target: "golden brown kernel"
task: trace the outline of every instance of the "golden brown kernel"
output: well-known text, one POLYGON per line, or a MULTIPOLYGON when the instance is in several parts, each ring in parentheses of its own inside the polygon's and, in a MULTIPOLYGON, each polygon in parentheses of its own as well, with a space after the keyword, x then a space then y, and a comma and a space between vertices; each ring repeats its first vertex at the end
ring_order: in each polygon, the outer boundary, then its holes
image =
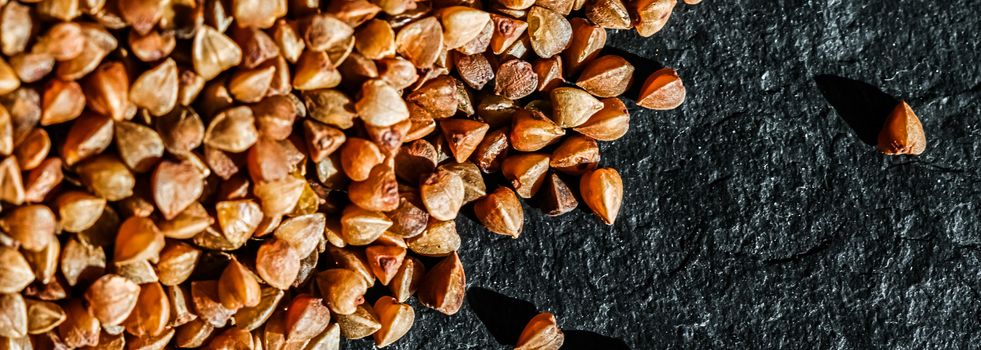
POLYGON ((686 95, 686 90, 681 80, 676 71, 670 68, 662 68, 650 75, 646 80, 641 88, 640 96, 638 97, 637 104, 648 109, 661 110, 670 110, 678 107, 684 102, 686 95))
POLYGON ((371 211, 389 211, 397 209, 399 204, 398 185, 394 171, 387 165, 381 164, 373 168, 366 180, 353 182, 348 186, 348 196, 352 203, 364 209, 371 211))
POLYGON ((536 111, 522 109, 515 113, 509 136, 511 146, 516 150, 524 152, 530 152, 539 150, 550 144, 558 141, 565 133, 564 129, 536 111))
POLYGON ((306 108, 300 99, 291 94, 279 95, 269 96, 263 99, 258 103, 251 106, 256 122, 259 134, 270 139, 279 141, 287 139, 293 131, 293 124, 297 118, 305 116, 306 112, 306 108))
POLYGON ((255 127, 253 111, 248 107, 242 106, 228 109, 216 115, 212 120, 208 126, 204 136, 204 142, 208 145, 226 151, 234 153, 243 152, 253 145, 258 140, 258 132, 255 127))
POLYGON ((272 35, 275 42, 279 49, 279 53, 290 63, 294 63, 298 60, 306 45, 298 31, 297 24, 292 21, 288 21, 280 19, 274 26, 272 35))
POLYGON ((612 226, 620 209, 623 198, 623 186, 621 178, 619 174, 615 169, 609 168, 601 168, 583 174, 580 180, 580 192, 584 202, 607 224, 612 226))
POLYGON ((307 50, 318 51, 325 51, 332 47, 345 41, 352 37, 354 33, 353 28, 344 22, 328 14, 320 14, 318 15, 312 15, 304 19, 301 24, 302 32, 302 36, 306 44, 307 50))
POLYGON ((297 255, 296 250, 289 245, 286 241, 275 239, 261 245, 257 253, 255 265, 258 275, 267 283, 272 286, 283 290, 288 289, 295 279, 299 271, 301 257, 297 255))
POLYGON ((202 26, 197 31, 194 37, 192 51, 193 65, 196 72, 206 80, 211 80, 224 71, 240 63, 242 59, 242 51, 233 40, 214 28, 209 26, 202 26))
POLYGON ((129 97, 133 103, 139 107, 147 109, 153 116, 161 116, 171 112, 177 104, 179 88, 178 71, 176 64, 173 60, 169 58, 162 63, 146 71, 135 80, 130 88, 129 97))
POLYGON ((574 18, 570 22, 572 28, 573 34, 569 48, 561 54, 564 61, 566 73, 571 76, 576 74, 581 71, 586 64, 596 58, 605 45, 607 40, 607 34, 604 28, 599 25, 595 25, 584 19, 578 18, 574 18))
POLYGON ((120 0, 117 6, 119 13, 123 19, 133 27, 139 34, 144 34, 151 30, 163 15, 163 1, 159 0, 151 0, 147 1, 135 0, 120 0))
POLYGON ((580 89, 571 87, 560 87, 551 91, 550 96, 551 103, 554 108, 552 118, 559 126, 570 128, 579 126, 586 122, 591 116, 603 108, 603 104, 590 94, 580 89))
POLYGON ((341 336, 348 339, 359 339, 370 336, 376 332, 381 328, 381 324, 378 322, 378 318, 370 304, 364 304, 356 307, 354 312, 347 314, 341 314, 336 317, 337 323, 339 327, 341 336))
POLYGON ((376 300, 373 308, 378 317, 381 328, 374 334, 375 345, 380 348, 387 346, 395 342, 407 333, 412 326, 415 316, 414 311, 411 306, 399 302, 394 298, 386 296, 376 300))
POLYGON ((878 148, 883 154, 890 155, 908 154, 911 155, 919 155, 924 152, 926 145, 926 140, 921 122, 908 104, 904 101, 900 101, 890 114, 878 136, 878 148))
POLYGON ((81 299, 74 298, 69 300, 65 308, 66 316, 66 321, 62 323, 58 326, 58 334, 67 346, 71 347, 94 346, 98 344, 100 331, 100 323, 98 319, 89 313, 81 299))
POLYGON ((614 55, 606 55, 598 58, 588 63, 584 68, 576 83, 580 87, 598 97, 615 97, 624 93, 629 87, 632 82, 634 68, 631 64, 621 57, 614 55))
POLYGON ((218 282, 213 280, 195 281, 191 282, 190 292, 195 313, 200 319, 215 327, 223 327, 235 312, 235 310, 226 308, 221 304, 218 292, 218 282))
POLYGON ((518 195, 524 198, 530 198, 536 194, 540 188, 546 176, 548 169, 550 160, 548 155, 537 153, 527 153, 510 156, 503 161, 501 170, 503 174, 511 183, 518 195))
POLYGON ((287 12, 287 0, 235 0, 233 6, 232 13, 239 26, 246 27, 267 28, 273 25, 277 18, 285 16, 287 12))
MULTIPOLYGON (((374 18, 382 9, 377 5, 366 0, 343 0, 339 1, 331 1, 322 10, 333 15, 342 21, 353 27, 356 27, 368 20, 374 18)), ((398 14, 393 11, 392 14, 398 14)))
POLYGON ((201 145, 204 139, 205 131, 205 127, 200 116, 191 109, 178 107, 171 113, 165 116, 155 118, 154 123, 154 128, 157 132, 162 140, 165 148, 171 153, 180 154, 187 153, 201 145))
POLYGON ((243 307, 253 307, 259 304, 261 296, 260 286, 256 278, 253 274, 235 259, 232 259, 222 273, 218 281, 218 293, 221 304, 229 309, 239 309, 243 307))
POLYGON ((619 98, 614 97, 601 100, 604 105, 603 109, 595 113, 586 122, 579 126, 573 129, 582 134, 601 141, 612 141, 620 138, 628 132, 630 117, 627 108, 619 98))
MULTIPOLYGON (((34 128, 26 137, 13 151, 21 170, 31 170, 39 166, 44 159, 48 156, 51 148, 51 140, 46 131, 42 128, 34 128)), ((4 144, 2 147, 6 148, 6 144, 13 148, 13 139, 12 130, 2 131, 6 136, 0 135, 4 144)), ((7 114, 0 113, 0 120, 7 114)))
POLYGON ((483 139, 489 127, 487 123, 466 119, 455 119, 446 119, 439 121, 439 125, 450 150, 457 162, 463 162, 467 160, 483 139))
POLYGON ((214 326, 203 320, 197 318, 189 322, 181 325, 176 329, 175 340, 175 344, 181 348, 191 348, 200 347, 210 337, 214 330, 214 326))
POLYGON ((633 9, 636 14, 635 28, 638 34, 644 37, 648 37, 660 31, 669 19, 675 5, 677 1, 671 0, 642 0, 632 3, 633 9))
POLYGON ((407 97, 406 100, 409 104, 410 110, 413 118, 424 118, 441 119, 453 116, 457 112, 458 104, 455 79, 447 75, 443 75, 426 82, 407 97))
POLYGON ((409 117, 409 111, 404 101, 398 91, 383 80, 375 80, 366 81, 362 86, 361 97, 355 105, 358 115, 368 124, 381 127, 393 125, 402 121, 409 117))
POLYGON ((560 86, 564 83, 563 74, 563 66, 561 58, 558 56, 553 56, 552 58, 540 59, 534 63, 533 69, 538 78, 538 82, 537 91, 544 92, 548 92, 555 88, 560 86))
POLYGON ((24 299, 20 294, 2 294, 0 297, 0 337, 17 338, 26 337, 28 333, 28 309, 24 299))
POLYGON ((255 341, 250 332, 242 328, 235 326, 220 330, 218 335, 213 337, 208 343, 206 347, 208 349, 253 349, 255 345, 254 342, 255 341))
POLYGON ((599 147, 596 141, 588 137, 579 135, 575 135, 565 139, 552 153, 550 159, 550 166, 561 172, 574 175, 580 175, 586 171, 592 170, 596 168, 600 159, 599 147))
POLYGON ((364 279, 355 272, 347 269, 339 268, 325 270, 317 275, 317 283, 322 294, 325 298, 329 309, 334 313, 340 315, 349 315, 355 312, 360 304, 362 304, 364 300, 363 296, 367 288, 364 279))
POLYGON ((548 178, 542 189, 543 193, 541 202, 543 211, 550 216, 559 216, 569 212, 578 206, 578 202, 570 189, 558 175, 553 173, 548 178))
POLYGON ((188 289, 176 286, 168 286, 166 289, 168 298, 170 302, 170 311, 171 317, 168 325, 172 327, 176 327, 198 319, 198 316, 191 312, 191 306, 192 302, 190 293, 188 289))
POLYGON ((110 155, 101 155, 93 158, 82 163, 77 166, 76 170, 82 181, 93 193, 110 201, 115 201, 123 199, 131 195, 135 184, 135 180, 132 174, 120 160, 110 155))
POLYGON ((119 275, 108 274, 101 277, 88 287, 84 295, 90 313, 104 325, 119 325, 125 320, 136 306, 140 292, 139 285, 119 275))
POLYGON ((308 340, 316 336, 325 330, 329 324, 330 316, 330 311, 323 303, 322 299, 313 297, 309 295, 297 295, 291 302, 287 308, 285 319, 286 339, 291 342, 300 342, 308 340))
POLYGON ((369 59, 377 60, 395 55, 396 48, 395 39, 395 33, 388 22, 377 19, 374 19, 367 22, 360 27, 355 36, 356 40, 355 46, 360 53, 369 59))
POLYGON ((515 347, 516 350, 529 350, 533 349, 540 350, 559 350, 564 342, 564 333, 557 327, 554 315, 548 312, 544 312, 537 315, 530 320, 521 333, 515 347))
POLYGON ((136 262, 144 260, 155 260, 159 255, 165 244, 164 237, 154 223, 149 218, 138 217, 134 216, 127 219, 120 225, 118 233, 115 240, 114 256, 113 260, 117 263, 121 263, 136 262))
POLYGON ((103 27, 98 25, 86 23, 81 23, 82 32, 85 37, 85 48, 80 55, 70 60, 59 62, 57 67, 56 74, 59 78, 67 80, 73 80, 80 79, 97 68, 105 57, 111 52, 117 48, 118 43, 115 37, 103 27))
POLYGON ((18 167, 15 157, 9 157, 0 163, 0 199, 16 205, 23 203, 26 197, 21 171, 18 167))
POLYGON ((349 205, 344 209, 341 219, 341 236, 346 244, 357 245, 366 245, 372 242, 392 225, 392 221, 381 213, 366 210, 354 205, 349 205))
POLYGON ((465 187, 462 178, 457 174, 444 168, 436 168, 438 169, 420 184, 420 197, 427 210, 434 219, 441 220, 453 220, 464 202, 465 194, 465 187))
POLYGON ((455 49, 464 45, 478 36, 483 30, 486 24, 490 21, 490 17, 488 13, 471 7, 463 6, 450 6, 439 10, 437 14, 441 22, 446 49, 455 49))
POLYGON ((445 257, 428 272, 421 283, 417 292, 420 303, 447 315, 452 315, 459 311, 465 299, 466 279, 462 264, 457 254, 453 253, 449 256, 445 257))
POLYGON ((348 138, 340 150, 340 154, 342 166, 345 173, 349 178, 355 181, 362 181, 367 179, 372 169, 383 161, 383 156, 378 146, 368 140, 357 138, 348 138))
MULTIPOLYGON (((27 333, 32 334, 39 334, 46 333, 57 327, 67 319, 65 311, 58 305, 54 303, 29 299, 24 299, 26 304, 27 326, 27 333)), ((7 294, 7 296, 20 296, 16 294, 7 294)), ((8 307, 2 309, 13 309, 8 307)))
POLYGON ((353 105, 350 99, 340 91, 329 89, 303 91, 303 100, 306 107, 309 111, 310 117, 326 124, 335 126, 341 129, 345 129, 350 128, 353 124, 353 120, 356 116, 353 105))
POLYGON ((0 228, 18 243, 23 249, 33 252, 37 252, 47 247, 50 242, 55 239, 56 220, 53 212, 47 206, 38 204, 17 207, 12 211, 0 220, 0 228))
POLYGON ((561 15, 551 10, 538 6, 533 6, 528 12, 528 37, 530 40, 530 46, 539 57, 548 58, 560 53, 569 46, 572 36, 572 28, 568 20, 561 15))
POLYGON ((112 144, 113 137, 113 121, 109 118, 99 115, 90 113, 86 113, 76 120, 72 125, 64 141, 61 151, 62 157, 68 166, 74 165, 80 161, 97 154, 101 153, 112 144))
POLYGON ((439 21, 434 17, 426 17, 408 24, 400 29, 396 37, 396 52, 401 55, 413 63, 416 67, 423 68, 431 68, 444 48, 444 42, 443 29, 439 21))
POLYGON ((477 90, 481 89, 489 82, 494 79, 495 75, 492 65, 484 53, 477 53, 472 55, 454 54, 454 65, 462 80, 469 86, 477 90))
POLYGON ((35 89, 25 87, 19 88, 5 95, 0 95, 0 101, 9 115, 12 130, 13 140, 13 144, 16 145, 23 141, 31 131, 36 127, 39 122, 41 114, 41 97, 35 89))
POLYGON ((454 221, 442 221, 430 219, 426 229, 419 235, 407 239, 406 241, 408 248, 418 255, 427 256, 439 257, 448 255, 458 250, 461 244, 461 239, 456 229, 456 225, 454 221))
POLYGON ((162 284, 169 286, 175 286, 180 284, 188 279, 199 261, 201 255, 201 251, 186 243, 175 241, 168 241, 160 254, 159 260, 156 265, 156 269, 159 280, 162 284))
POLYGON ((399 150, 406 136, 410 131, 413 123, 409 120, 404 120, 390 126, 378 126, 367 124, 365 126, 365 130, 370 140, 378 146, 384 152, 386 156, 394 154, 399 150))
POLYGON ((140 292, 138 297, 136 306, 125 322, 124 325, 128 333, 138 337, 147 336, 158 336, 164 332, 170 319, 170 302, 165 290, 159 283, 147 283, 140 286, 140 292))
POLYGON ((16 1, 6 3, 0 13, 0 42, 3 54, 8 56, 12 56, 24 51, 28 46, 34 26, 34 19, 30 12, 32 8, 16 1))
POLYGON ((253 193, 256 198, 260 200, 263 214, 268 217, 273 217, 277 215, 284 215, 290 213, 296 208, 308 185, 304 180, 292 175, 276 181, 259 182, 253 185, 253 193))
POLYGON ((417 69, 412 62, 400 57, 394 57, 390 58, 383 58, 377 62, 377 78, 383 80, 396 89, 404 89, 410 87, 419 80, 417 69))
MULTIPOLYGON (((228 82, 228 89, 232 96, 238 101, 246 103, 252 103, 260 101, 269 93, 272 84, 275 77, 276 69, 275 65, 270 64, 251 69, 240 68, 233 73, 228 82)), ((305 72, 298 69, 298 73, 305 72)))
POLYGON ((482 198, 477 200, 474 205, 474 211, 475 215, 480 222, 491 231, 500 234, 510 236, 515 239, 521 234, 524 222, 523 209, 520 202, 515 194, 511 189, 504 187, 499 187, 493 192, 482 198))
POLYGON ((539 83, 538 76, 530 63, 517 59, 512 59, 501 64, 497 71, 495 83, 495 93, 509 99, 516 100, 527 96, 535 91, 539 83))
POLYGON ((30 284, 35 278, 32 268, 24 257, 17 249, 5 246, 0 248, 0 294, 18 293, 30 284))
POLYGON ((234 315, 235 323, 238 326, 250 330, 255 330, 264 324, 273 314, 285 294, 285 292, 277 288, 262 285, 261 290, 260 301, 255 307, 246 307, 238 310, 234 315))
POLYGON ((425 274, 425 267, 420 260, 411 256, 407 256, 403 261, 402 265, 398 270, 388 285, 394 297, 400 302, 404 302, 410 298, 416 291, 418 286, 425 274))
POLYGON ((470 55, 484 53, 489 48, 491 39, 492 39, 495 25, 492 20, 487 20, 478 35, 461 46, 456 48, 456 51, 463 54, 470 55))
POLYGON ((29 83, 33 83, 42 79, 54 69, 55 62, 54 58, 44 53, 22 53, 10 58, 9 67, 4 64, 0 64, 0 83, 4 90, 16 89, 20 84, 20 82, 29 83), (15 72, 16 76, 11 74, 11 72, 15 72))
POLYGON ((503 53, 519 39, 528 27, 526 22, 513 18, 492 13, 491 16, 492 23, 494 24, 494 29, 490 43, 490 48, 494 54, 498 55, 503 53))
POLYGON ((409 238, 419 235, 426 228, 429 218, 429 213, 425 211, 424 207, 416 194, 412 192, 404 192, 400 194, 399 205, 397 209, 386 213, 393 223, 389 230, 394 233, 401 235, 405 238, 409 238))
POLYGON ((58 270, 61 251, 61 245, 59 239, 55 239, 50 241, 46 247, 40 251, 27 253, 25 257, 33 265, 35 276, 38 282, 45 284, 51 283, 55 279, 55 275, 58 270))
POLYGON ((93 281, 102 275, 106 266, 106 256, 102 248, 98 246, 93 246, 75 239, 71 239, 65 245, 62 251, 60 269, 66 281, 69 286, 75 286, 82 282, 88 283, 93 281))
POLYGON ((24 180, 24 201, 31 203, 36 203, 44 201, 45 197, 61 183, 64 178, 62 168, 63 168, 61 160, 57 158, 49 158, 44 161, 36 168, 32 170, 24 180))
POLYGON ((146 126, 130 122, 119 122, 114 123, 115 131, 114 131, 116 147, 124 163, 135 172, 142 173, 150 171, 163 155, 165 147, 162 138, 152 129, 146 126))
POLYGON ((586 7, 586 16, 591 22, 608 29, 629 29, 633 26, 629 11, 622 0, 597 0, 586 7))
POLYGON ((332 88, 340 84, 342 77, 340 73, 330 59, 327 52, 307 50, 299 57, 292 82, 293 89, 302 90, 310 90, 332 88))
POLYGON ((176 46, 177 41, 173 32, 169 31, 152 30, 144 35, 142 35, 135 31, 131 31, 128 36, 128 43, 131 50, 136 57, 145 62, 156 62, 168 56, 172 53, 176 46))
POLYGON ((483 197, 486 193, 486 187, 479 168, 474 164, 470 162, 463 162, 461 163, 452 163, 443 165, 444 168, 457 174, 464 181, 464 203, 470 203, 478 198, 483 197))
POLYGON ((106 204, 106 200, 80 191, 70 191, 60 194, 55 201, 55 206, 58 211, 58 215, 62 229, 69 232, 80 232, 93 226, 102 214, 106 204))
POLYGON ((46 86, 44 90, 42 105, 41 125, 46 126, 66 122, 77 118, 82 112, 85 106, 86 100, 80 85, 73 81, 64 81, 57 79, 52 79, 46 86))
POLYGON ((485 173, 490 173, 497 172, 500 168, 500 164, 507 155, 510 145, 508 139, 508 131, 505 127, 488 133, 472 154, 473 162, 479 169, 485 173))
POLYGON ((156 167, 152 177, 153 199, 166 220, 172 219, 187 208, 199 198, 203 192, 203 181, 200 173, 193 165, 188 162, 177 163, 169 161, 163 161, 156 167))
POLYGON ((136 111, 129 99, 129 77, 124 65, 119 62, 107 62, 98 66, 83 82, 83 87, 88 107, 95 112, 108 116, 115 120, 129 120, 136 111))

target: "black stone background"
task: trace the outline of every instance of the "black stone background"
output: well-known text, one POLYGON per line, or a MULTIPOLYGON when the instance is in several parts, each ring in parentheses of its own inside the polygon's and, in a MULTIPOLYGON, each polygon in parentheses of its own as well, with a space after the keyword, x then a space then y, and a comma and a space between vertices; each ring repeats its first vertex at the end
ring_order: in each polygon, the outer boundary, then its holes
MULTIPOLYGON (((624 139, 601 145, 604 164, 622 172, 626 194, 621 214, 613 227, 604 225, 583 207, 560 218, 549 218, 527 205, 525 233, 516 240, 493 235, 468 218, 457 220, 464 242, 460 252, 468 277, 468 303, 452 318, 417 306, 415 327, 393 349, 509 349, 534 308, 555 313, 566 334, 566 349, 756 348, 915 349, 977 348, 981 342, 981 212, 978 155, 981 150, 981 4, 976 0, 707 0, 695 7, 679 4, 665 29, 648 40, 626 31, 611 32, 608 45, 677 68, 687 87, 688 99, 680 109, 666 112, 645 111, 631 104, 632 128, 624 139), (891 98, 906 99, 921 118, 928 138, 928 148, 921 157, 886 157, 861 140, 891 98)), ((370 349, 369 340, 345 342, 344 349, 370 349)))

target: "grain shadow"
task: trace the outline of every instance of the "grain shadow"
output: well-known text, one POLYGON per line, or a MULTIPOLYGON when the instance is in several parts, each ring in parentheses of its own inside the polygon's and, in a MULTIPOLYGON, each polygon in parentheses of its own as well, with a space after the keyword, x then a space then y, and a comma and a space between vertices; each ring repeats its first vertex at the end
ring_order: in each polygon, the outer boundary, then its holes
MULTIPOLYGON (((510 297, 482 287, 471 287, 467 292, 467 303, 494 338, 499 344, 511 347, 515 345, 524 327, 533 317, 539 313, 535 305, 527 301, 510 297)), ((590 331, 563 329, 565 340, 561 350, 585 350, 589 349, 618 350, 630 349, 623 340, 606 336, 590 331)), ((561 319, 558 326, 563 327, 561 319)))
POLYGON ((498 343, 513 346, 517 343, 518 338, 526 323, 538 313, 534 304, 526 301, 514 298, 480 287, 471 287, 466 294, 467 303, 498 343))
POLYGON ((863 82, 834 75, 818 75, 813 78, 823 96, 862 141, 869 145, 876 145, 878 135, 891 111, 900 102, 896 98, 883 92, 879 88, 863 82))

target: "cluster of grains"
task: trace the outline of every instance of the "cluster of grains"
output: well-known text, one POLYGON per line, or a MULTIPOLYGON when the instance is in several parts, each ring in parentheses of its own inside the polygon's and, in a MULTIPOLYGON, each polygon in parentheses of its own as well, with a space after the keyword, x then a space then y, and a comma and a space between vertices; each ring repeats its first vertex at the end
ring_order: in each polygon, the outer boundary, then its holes
MULTIPOLYGON (((206 347, 216 349, 338 349, 340 339, 372 337, 379 348, 391 344, 410 331, 415 315, 408 299, 445 314, 455 314, 463 304, 467 278, 456 252, 461 243, 454 220, 464 207, 492 232, 517 238, 525 220, 519 198, 537 198, 548 215, 566 214, 579 204, 567 181, 578 179, 580 199, 606 223, 614 223, 624 194, 618 171, 601 167, 597 141, 615 140, 627 133, 629 114, 620 98, 634 81, 635 68, 624 58, 602 53, 608 29, 632 29, 646 37, 658 32, 668 19, 677 0, 143 0, 1 0, 0 19, 0 349, 150 349, 206 347), (488 191, 484 177, 507 184, 488 191)), ((666 67, 643 79, 636 104, 653 109, 673 109, 684 101, 685 90, 677 74, 666 67)), ((555 348, 562 336, 549 314, 522 336, 521 348, 555 348)))

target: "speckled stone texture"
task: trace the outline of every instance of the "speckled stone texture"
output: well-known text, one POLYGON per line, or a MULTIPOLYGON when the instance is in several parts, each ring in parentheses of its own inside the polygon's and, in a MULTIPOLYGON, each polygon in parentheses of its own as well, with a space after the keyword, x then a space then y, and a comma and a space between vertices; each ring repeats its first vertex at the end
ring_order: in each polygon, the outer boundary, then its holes
MULTIPOLYGON (((754 348, 911 349, 973 348, 981 344, 981 188, 978 164, 981 145, 981 11, 977 0, 860 0, 707 0, 695 7, 679 4, 665 30, 646 40, 626 31, 611 33, 609 45, 678 69, 689 91, 684 106, 668 113, 640 110, 631 104, 632 122, 630 133, 618 142, 602 143, 603 165, 620 168, 625 184, 626 200, 616 225, 606 227, 583 206, 562 218, 549 218, 527 205, 525 232, 517 241, 489 233, 468 217, 457 220, 464 242, 460 252, 468 275, 469 301, 453 318, 417 306, 416 326, 393 349, 508 349, 534 308, 553 312, 566 332, 568 349, 754 348), (865 82, 889 96, 907 100, 921 118, 928 140, 927 151, 921 157, 887 157, 876 152, 826 99, 814 78, 822 74, 865 82)), ((346 349, 371 349, 367 340, 346 343, 346 349)), ((825 86, 831 93, 847 87, 825 86)))

